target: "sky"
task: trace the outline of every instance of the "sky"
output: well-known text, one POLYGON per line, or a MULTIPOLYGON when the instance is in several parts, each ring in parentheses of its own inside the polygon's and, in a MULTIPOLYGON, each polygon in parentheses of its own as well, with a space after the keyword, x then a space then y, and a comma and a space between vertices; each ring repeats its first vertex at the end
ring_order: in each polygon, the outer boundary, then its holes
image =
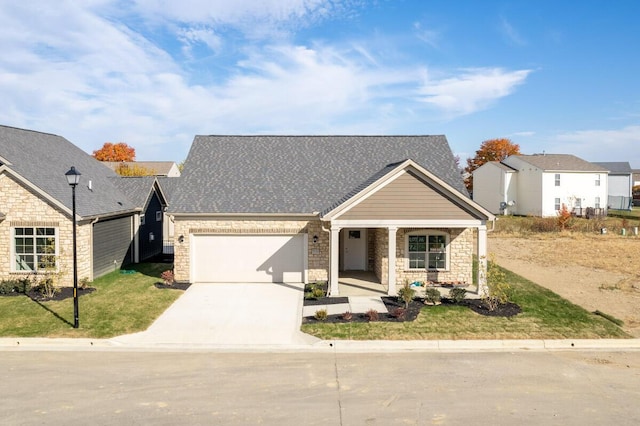
POLYGON ((90 153, 108 142, 125 142, 136 149, 136 160, 184 161, 195 135, 255 134, 334 135, 446 135, 453 152, 463 160, 472 156, 484 140, 506 137, 519 144, 522 154, 545 153, 573 154, 589 161, 629 161, 634 168, 640 168, 640 55, 639 2, 635 0, 527 1, 455 0, 32 0, 28 1, 0 0, 0 124, 61 135, 90 153))

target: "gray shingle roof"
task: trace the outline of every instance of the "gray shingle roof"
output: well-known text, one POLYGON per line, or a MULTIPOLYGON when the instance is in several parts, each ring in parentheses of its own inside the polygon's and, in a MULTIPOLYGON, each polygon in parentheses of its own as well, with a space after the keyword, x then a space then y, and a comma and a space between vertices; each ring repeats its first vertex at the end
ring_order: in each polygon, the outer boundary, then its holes
MULTIPOLYGON (((537 154, 533 155, 516 155, 511 157, 517 158, 545 171, 559 171, 600 172, 607 172, 607 169, 604 168, 593 163, 588 162, 576 156, 568 154, 537 154)), ((505 163, 509 162, 506 159, 505 163)))
POLYGON ((181 179, 180 177, 169 177, 164 176, 160 177, 157 177, 158 182, 166 198, 167 203, 171 204, 173 197, 176 192, 176 190, 181 179))
POLYGON ((155 176, 125 177, 116 176, 111 178, 113 183, 124 193, 125 193, 135 206, 136 207, 141 209, 145 207, 147 202, 150 197, 153 186, 156 180, 155 176))
POLYGON ((594 162, 592 163, 602 167, 609 170, 610 174, 617 174, 628 175, 632 174, 632 170, 629 162, 594 162))
POLYGON ((461 177, 456 169, 452 153, 444 136, 195 136, 178 188, 173 197, 169 211, 175 213, 308 213, 320 212, 347 198, 375 175, 385 172, 388 165, 411 159, 467 196, 461 177))
POLYGON ((131 211, 134 207, 125 194, 120 191, 110 180, 116 174, 63 137, 55 135, 0 125, 0 155, 11 164, 6 166, 17 173, 47 194, 68 208, 72 209, 71 190, 64 175, 73 165, 81 174, 81 180, 76 189, 77 212, 80 216, 87 217, 131 211), (87 188, 90 181, 92 189, 87 188))

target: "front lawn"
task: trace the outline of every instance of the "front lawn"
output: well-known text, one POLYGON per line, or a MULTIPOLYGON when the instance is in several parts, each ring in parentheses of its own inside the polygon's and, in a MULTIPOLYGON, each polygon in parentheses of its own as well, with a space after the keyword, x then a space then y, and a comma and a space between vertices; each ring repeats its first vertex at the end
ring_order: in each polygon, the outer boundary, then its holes
POLYGON ((36 302, 25 296, 0 297, 0 337, 84 337, 103 338, 143 331, 181 295, 183 291, 171 289, 167 290, 155 288, 154 284, 160 281, 161 272, 171 268, 166 264, 141 264, 130 267, 137 272, 130 274, 121 274, 118 270, 94 281, 90 286, 95 287, 95 291, 79 297, 79 329, 73 329, 73 298, 57 301, 36 302))
POLYGON ((525 279, 507 270, 503 269, 513 289, 511 300, 522 308, 522 313, 510 318, 482 316, 465 307, 444 305, 434 306, 425 306, 414 322, 324 323, 302 324, 301 331, 326 340, 337 339, 364 340, 407 340, 514 339, 558 339, 627 338, 631 337, 612 322, 600 316, 592 314, 582 308, 567 301, 556 294, 525 279))

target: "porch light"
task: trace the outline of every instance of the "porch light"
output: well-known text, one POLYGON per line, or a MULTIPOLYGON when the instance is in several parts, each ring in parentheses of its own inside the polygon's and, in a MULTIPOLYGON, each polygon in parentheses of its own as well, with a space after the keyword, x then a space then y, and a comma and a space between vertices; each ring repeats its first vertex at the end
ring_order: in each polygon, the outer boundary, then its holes
POLYGON ((314 244, 318 242, 318 237, 319 236, 315 235, 313 237, 313 242, 314 244))
POLYGON ((65 175, 67 179, 68 184, 73 187, 74 187, 79 184, 80 180, 81 173, 78 172, 74 166, 72 166, 69 171, 66 172, 65 175))

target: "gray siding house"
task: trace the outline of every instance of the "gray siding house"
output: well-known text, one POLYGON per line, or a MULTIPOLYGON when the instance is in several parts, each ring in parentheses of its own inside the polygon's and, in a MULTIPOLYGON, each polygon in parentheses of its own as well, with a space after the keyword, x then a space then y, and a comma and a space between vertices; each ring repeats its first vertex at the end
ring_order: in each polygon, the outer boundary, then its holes
POLYGON ((632 206, 633 176, 633 170, 628 162, 593 162, 596 164, 608 170, 609 171, 608 184, 608 207, 612 209, 625 210, 630 210, 632 206))

